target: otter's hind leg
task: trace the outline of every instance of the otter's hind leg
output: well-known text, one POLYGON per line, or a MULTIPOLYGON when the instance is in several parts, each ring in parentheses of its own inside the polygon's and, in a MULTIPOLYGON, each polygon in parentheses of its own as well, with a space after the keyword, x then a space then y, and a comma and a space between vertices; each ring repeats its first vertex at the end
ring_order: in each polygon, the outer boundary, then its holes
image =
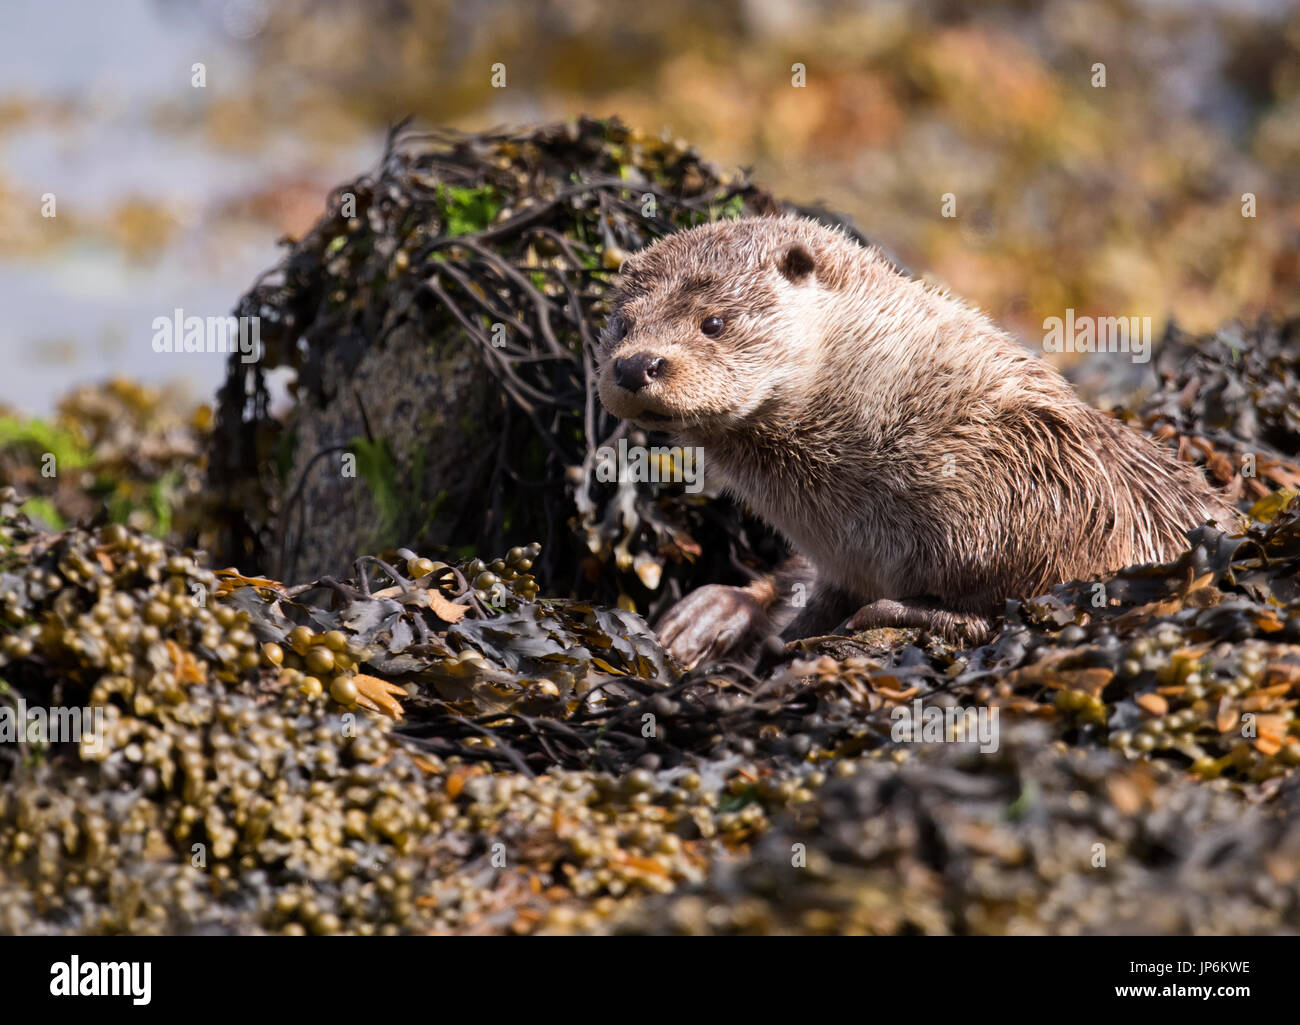
POLYGON ((862 607, 850 617, 844 625, 844 633, 890 627, 905 627, 918 628, 932 632, 952 644, 974 647, 987 643, 994 631, 991 617, 976 614, 951 611, 922 601, 882 599, 862 607))

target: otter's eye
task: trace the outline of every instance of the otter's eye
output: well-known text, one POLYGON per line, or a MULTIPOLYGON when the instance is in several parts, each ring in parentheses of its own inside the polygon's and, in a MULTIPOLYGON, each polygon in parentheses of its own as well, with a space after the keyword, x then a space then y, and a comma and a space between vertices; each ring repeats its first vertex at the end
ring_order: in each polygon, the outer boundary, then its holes
POLYGON ((700 326, 701 332, 708 337, 716 337, 721 334, 725 326, 722 318, 716 316, 712 316, 705 319, 700 326))
POLYGON ((610 342, 615 342, 620 341, 627 335, 627 322, 621 314, 615 314, 609 320, 607 326, 607 337, 610 342))

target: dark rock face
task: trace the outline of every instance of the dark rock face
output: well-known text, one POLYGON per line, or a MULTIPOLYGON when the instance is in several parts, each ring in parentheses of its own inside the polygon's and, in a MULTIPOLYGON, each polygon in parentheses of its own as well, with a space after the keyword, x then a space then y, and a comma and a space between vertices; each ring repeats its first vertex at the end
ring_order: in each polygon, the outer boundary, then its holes
POLYGON ((302 397, 289 423, 295 442, 289 478, 292 488, 279 529, 280 550, 272 553, 274 572, 286 579, 313 579, 342 572, 358 555, 419 536, 450 539, 464 534, 463 514, 482 500, 473 492, 480 483, 464 472, 501 426, 500 395, 472 344, 452 330, 432 341, 409 322, 396 329, 383 345, 364 350, 354 365, 330 354, 321 367, 321 385, 331 402, 312 394, 302 397), (377 429, 381 441, 357 461, 354 443, 377 429))

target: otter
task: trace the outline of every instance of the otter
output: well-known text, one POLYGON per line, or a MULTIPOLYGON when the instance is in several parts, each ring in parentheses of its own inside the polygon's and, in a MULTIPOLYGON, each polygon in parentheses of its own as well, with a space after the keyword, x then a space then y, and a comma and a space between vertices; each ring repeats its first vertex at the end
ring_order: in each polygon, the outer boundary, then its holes
POLYGON ((1209 521, 1225 531, 1237 528, 1236 513, 1199 472, 1151 440, 1082 401, 1059 372, 957 297, 900 273, 879 251, 808 218, 786 215, 710 223, 667 236, 624 261, 599 343, 598 395, 610 413, 703 450, 706 469, 790 542, 796 556, 774 574, 744 587, 705 585, 675 603, 656 626, 663 645, 684 664, 754 652, 771 635, 785 640, 887 626, 920 628, 956 644, 984 644, 1008 598, 1031 598, 1064 581, 1094 579, 1129 565, 1170 560, 1187 547, 1186 530, 1209 521))

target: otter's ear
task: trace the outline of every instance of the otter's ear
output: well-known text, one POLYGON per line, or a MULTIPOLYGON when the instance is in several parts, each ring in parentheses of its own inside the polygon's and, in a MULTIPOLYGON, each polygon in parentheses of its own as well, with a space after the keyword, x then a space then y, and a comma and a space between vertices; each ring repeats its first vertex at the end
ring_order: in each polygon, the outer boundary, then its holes
POLYGON ((816 268, 815 260, 812 254, 803 244, 795 243, 781 255, 778 261, 778 267, 782 275, 792 282, 797 283, 801 282, 814 272, 816 268))

